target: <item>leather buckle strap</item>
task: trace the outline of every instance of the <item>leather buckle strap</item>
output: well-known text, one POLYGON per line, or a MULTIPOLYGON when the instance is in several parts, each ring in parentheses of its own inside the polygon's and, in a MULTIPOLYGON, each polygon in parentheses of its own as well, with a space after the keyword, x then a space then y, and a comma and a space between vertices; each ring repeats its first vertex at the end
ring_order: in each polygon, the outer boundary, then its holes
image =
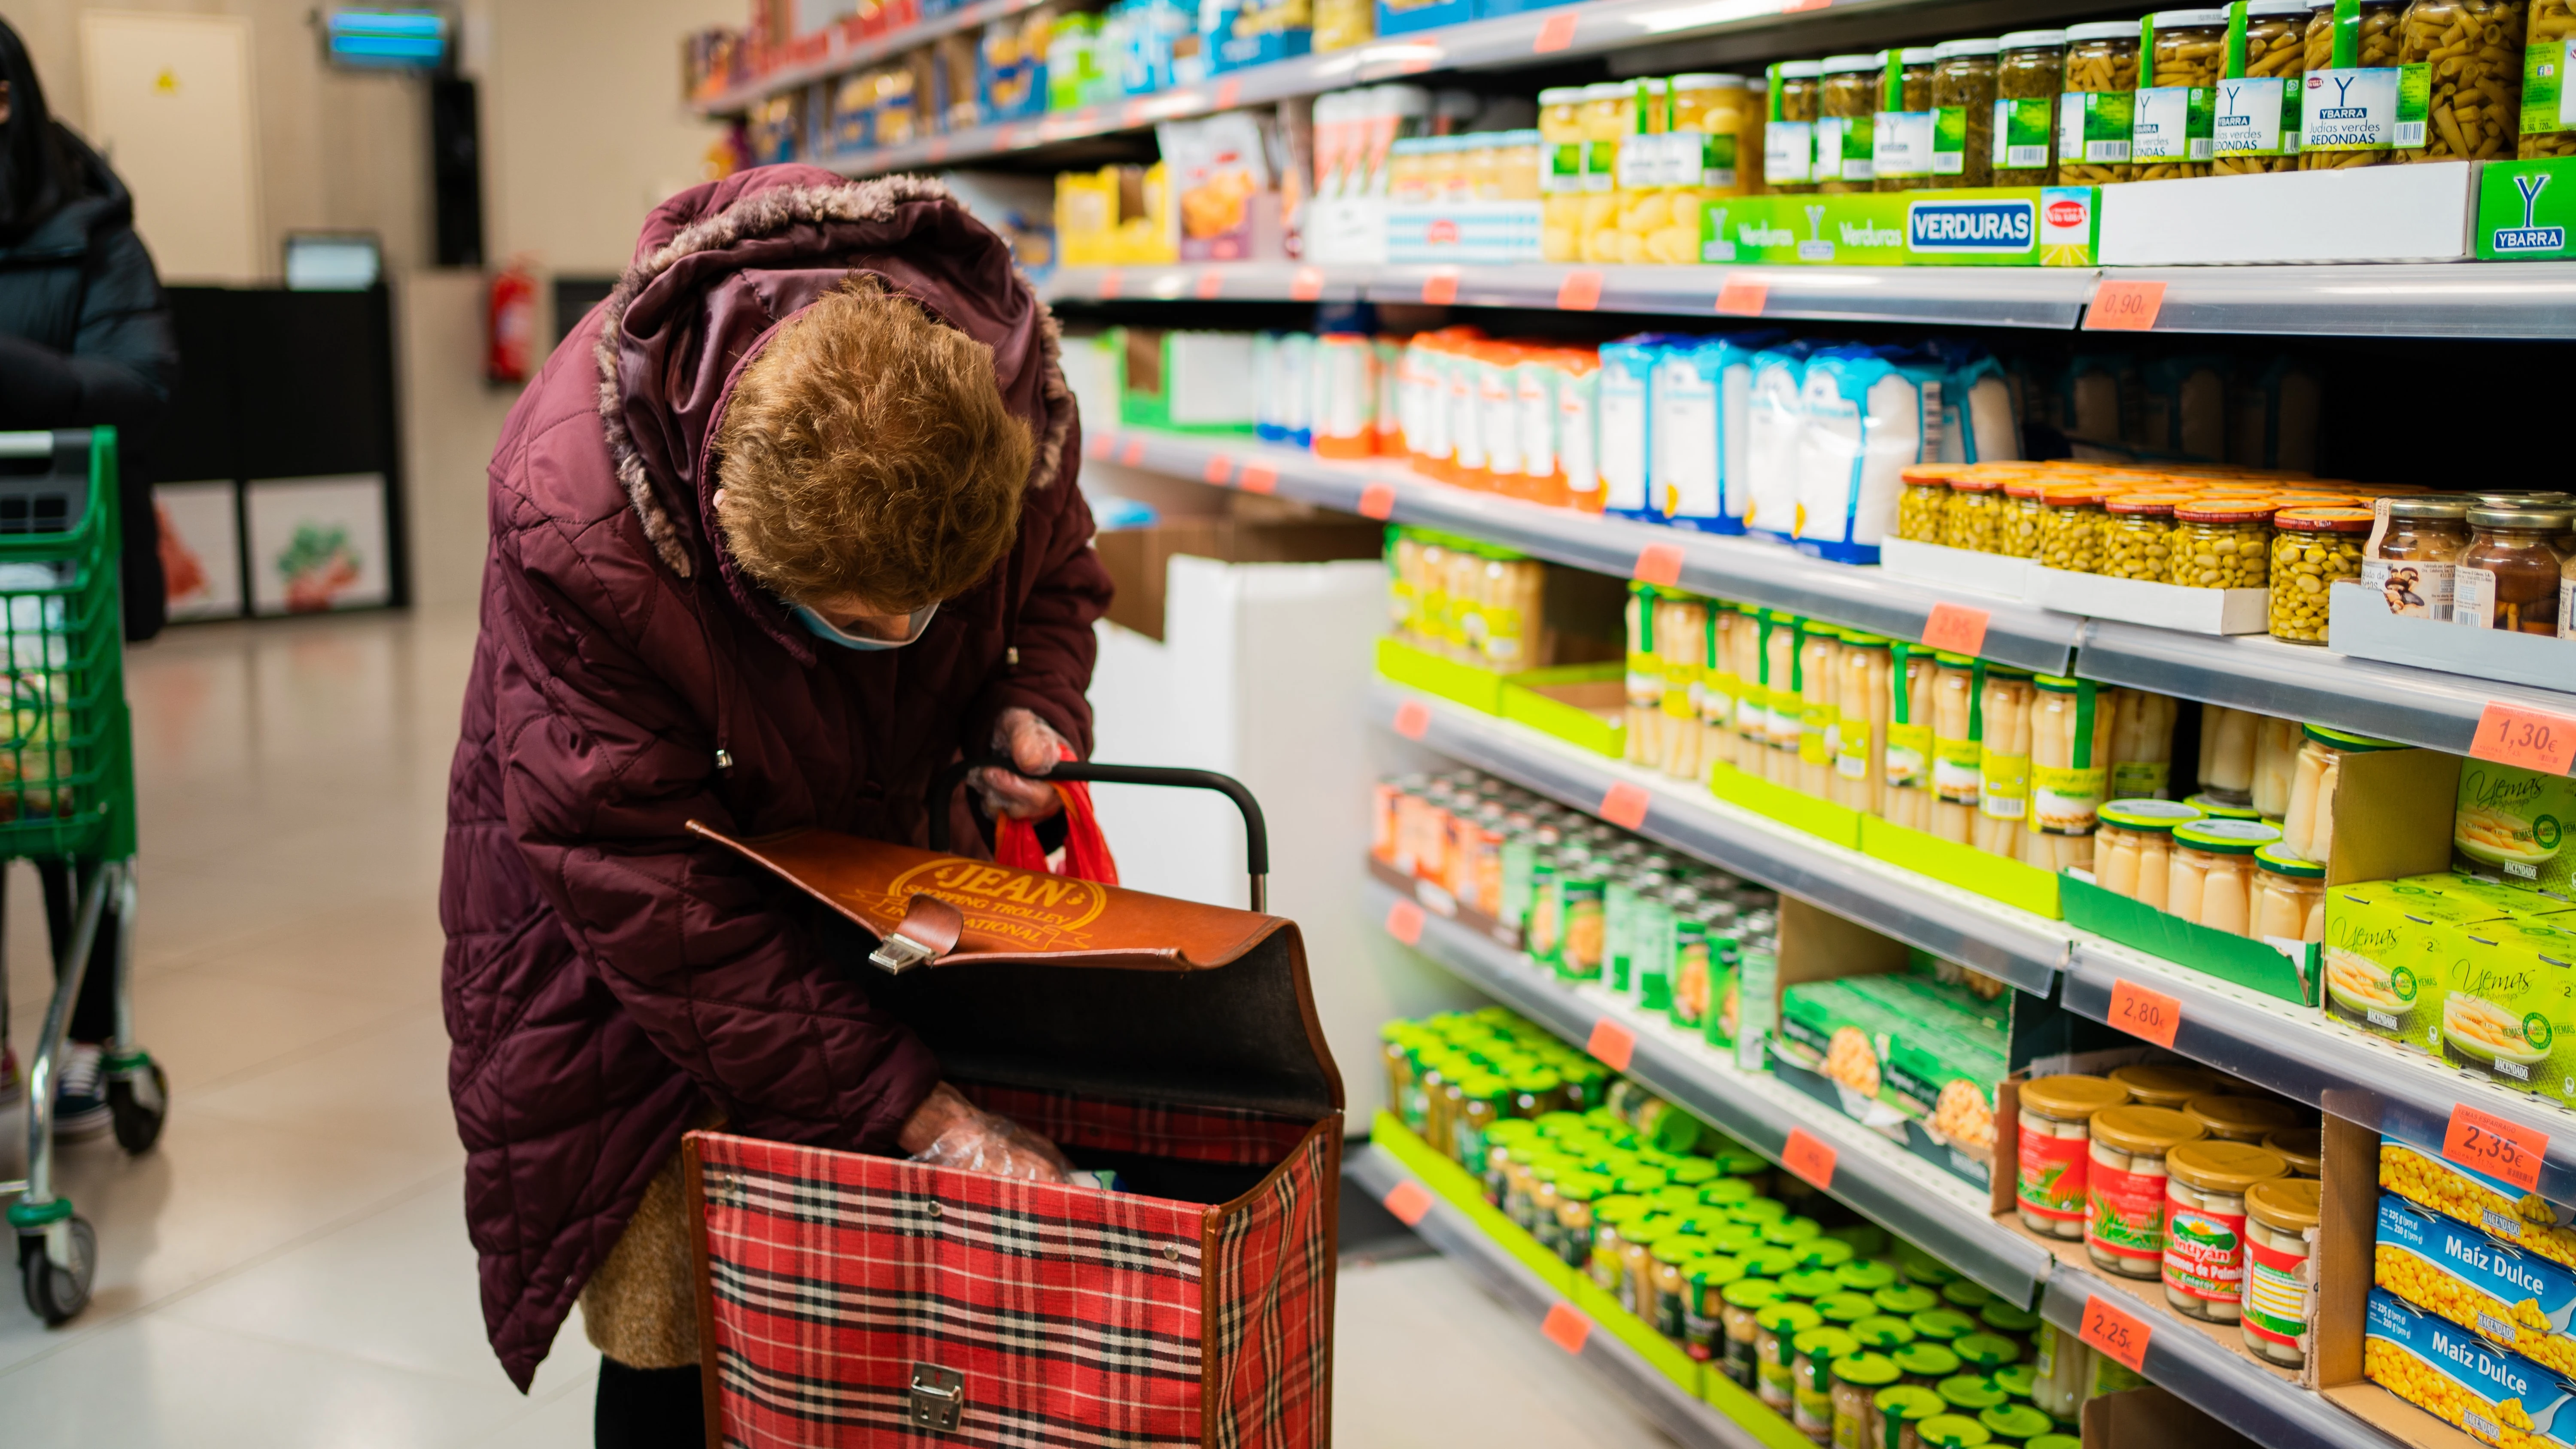
POLYGON ((955 949, 964 926, 962 913, 955 905, 926 893, 911 896, 906 915, 893 931, 888 933, 869 957, 870 963, 892 974, 899 974, 915 967, 932 962, 955 949))

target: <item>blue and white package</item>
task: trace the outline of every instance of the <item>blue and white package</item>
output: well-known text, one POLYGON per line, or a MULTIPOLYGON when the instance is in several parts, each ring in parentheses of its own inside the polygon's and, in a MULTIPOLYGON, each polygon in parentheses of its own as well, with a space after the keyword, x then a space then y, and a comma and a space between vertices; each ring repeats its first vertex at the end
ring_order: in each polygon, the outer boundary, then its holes
POLYGON ((1754 362, 1763 349, 1775 343, 1777 332, 1744 332, 1711 337, 1701 342, 1702 369, 1715 379, 1719 411, 1718 489, 1719 513, 1713 532, 1742 535, 1749 504, 1748 466, 1754 362))
POLYGON ((1280 333, 1265 331, 1254 334, 1251 349, 1251 369, 1255 435, 1265 442, 1284 442, 1285 434, 1280 423, 1278 396, 1279 387, 1277 371, 1280 333))
POLYGON ((1707 370, 1703 347, 1679 344, 1660 349, 1650 375, 1648 496, 1651 518, 1694 531, 1714 531, 1720 512, 1718 461, 1720 421, 1717 379, 1707 370))
POLYGON ((1948 369, 1938 357, 1889 348, 1844 347, 1825 350, 1807 363, 1801 394, 1804 418, 1798 446, 1797 521, 1793 536, 1798 551, 1845 563, 1878 563, 1880 544, 1892 529, 1903 468, 1938 456, 1942 381, 1948 369))
POLYGON ((1599 349, 1600 367, 1596 406, 1596 463, 1604 491, 1604 513, 1639 520, 1661 521, 1661 512, 1651 509, 1648 491, 1651 454, 1651 409, 1649 405, 1652 372, 1669 338, 1663 334, 1643 334, 1603 344, 1599 349))
POLYGON ((1815 343, 1791 342, 1763 350, 1751 359, 1747 418, 1742 523, 1746 532, 1788 541, 1797 528, 1799 438, 1805 424, 1801 395, 1808 358, 1817 350, 1815 343))
POLYGON ((1937 342, 1930 349, 1948 365, 1943 384, 1938 462, 1952 463, 2017 461, 2022 457, 2021 439, 2011 380, 1994 356, 1975 346, 1937 342))

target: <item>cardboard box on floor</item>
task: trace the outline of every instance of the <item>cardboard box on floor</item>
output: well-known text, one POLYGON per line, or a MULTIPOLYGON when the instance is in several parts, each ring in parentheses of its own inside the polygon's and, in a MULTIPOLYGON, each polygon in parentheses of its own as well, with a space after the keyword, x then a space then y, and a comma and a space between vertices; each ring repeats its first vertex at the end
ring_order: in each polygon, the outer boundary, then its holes
POLYGON ((2101 1396, 2086 1402, 2081 1409, 2081 1437, 2085 1449, 2171 1449, 2184 1444, 2199 1449, 2251 1449, 2253 1442, 2218 1420, 2164 1390, 2153 1386, 2101 1396))
POLYGON ((1294 563, 1377 558, 1383 553, 1384 529, 1379 524, 1324 516, 1311 520, 1260 520, 1226 516, 1174 518, 1147 528, 1110 531, 1095 535, 1094 548, 1117 588, 1107 614, 1108 620, 1159 641, 1165 638, 1166 567, 1171 556, 1190 555, 1231 563, 1294 563))

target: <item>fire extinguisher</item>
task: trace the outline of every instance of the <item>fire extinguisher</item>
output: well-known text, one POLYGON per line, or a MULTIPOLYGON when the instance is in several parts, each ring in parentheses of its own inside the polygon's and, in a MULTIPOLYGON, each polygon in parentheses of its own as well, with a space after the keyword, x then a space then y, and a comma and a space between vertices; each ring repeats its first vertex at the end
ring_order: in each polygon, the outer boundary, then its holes
POLYGON ((492 383, 517 385, 525 383, 530 375, 537 332, 537 281, 525 258, 515 258, 491 279, 488 290, 486 376, 492 383))

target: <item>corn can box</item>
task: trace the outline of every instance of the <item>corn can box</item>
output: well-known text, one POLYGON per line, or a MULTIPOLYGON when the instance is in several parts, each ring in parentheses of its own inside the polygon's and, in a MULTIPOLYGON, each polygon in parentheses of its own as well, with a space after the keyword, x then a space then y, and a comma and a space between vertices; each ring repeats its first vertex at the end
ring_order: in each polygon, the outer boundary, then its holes
POLYGON ((2399 1143, 2382 1141, 2378 1186, 2418 1206, 2448 1217, 2561 1266, 2576 1267, 2576 1213, 2499 1179, 2462 1168, 2399 1143))
POLYGON ((2435 1056, 2441 1053, 2440 999, 2451 964, 2468 950, 2455 931, 2504 916, 2504 908, 2442 886, 2448 878, 2414 878, 2332 886, 2326 893, 2323 1007, 2329 1017, 2435 1056))
POLYGON ((2488 1444, 2508 1446, 2576 1445, 2576 1389, 2521 1355, 2500 1348, 2383 1290, 2373 1289, 2367 1302, 2364 1371, 2370 1380, 2488 1444))
POLYGON ((2576 1270, 2499 1242, 2478 1231, 2387 1194, 2380 1199, 2374 1259, 2375 1285, 2521 1354, 2556 1374, 2576 1375, 2576 1338, 2569 1337, 2571 1317, 2576 1317, 2576 1270))
POLYGON ((2453 868, 2470 875, 2566 900, 2576 900, 2576 850, 2570 850, 2565 831, 2576 824, 2576 779, 2472 758, 2463 761, 2456 803, 2453 844, 2453 868))

